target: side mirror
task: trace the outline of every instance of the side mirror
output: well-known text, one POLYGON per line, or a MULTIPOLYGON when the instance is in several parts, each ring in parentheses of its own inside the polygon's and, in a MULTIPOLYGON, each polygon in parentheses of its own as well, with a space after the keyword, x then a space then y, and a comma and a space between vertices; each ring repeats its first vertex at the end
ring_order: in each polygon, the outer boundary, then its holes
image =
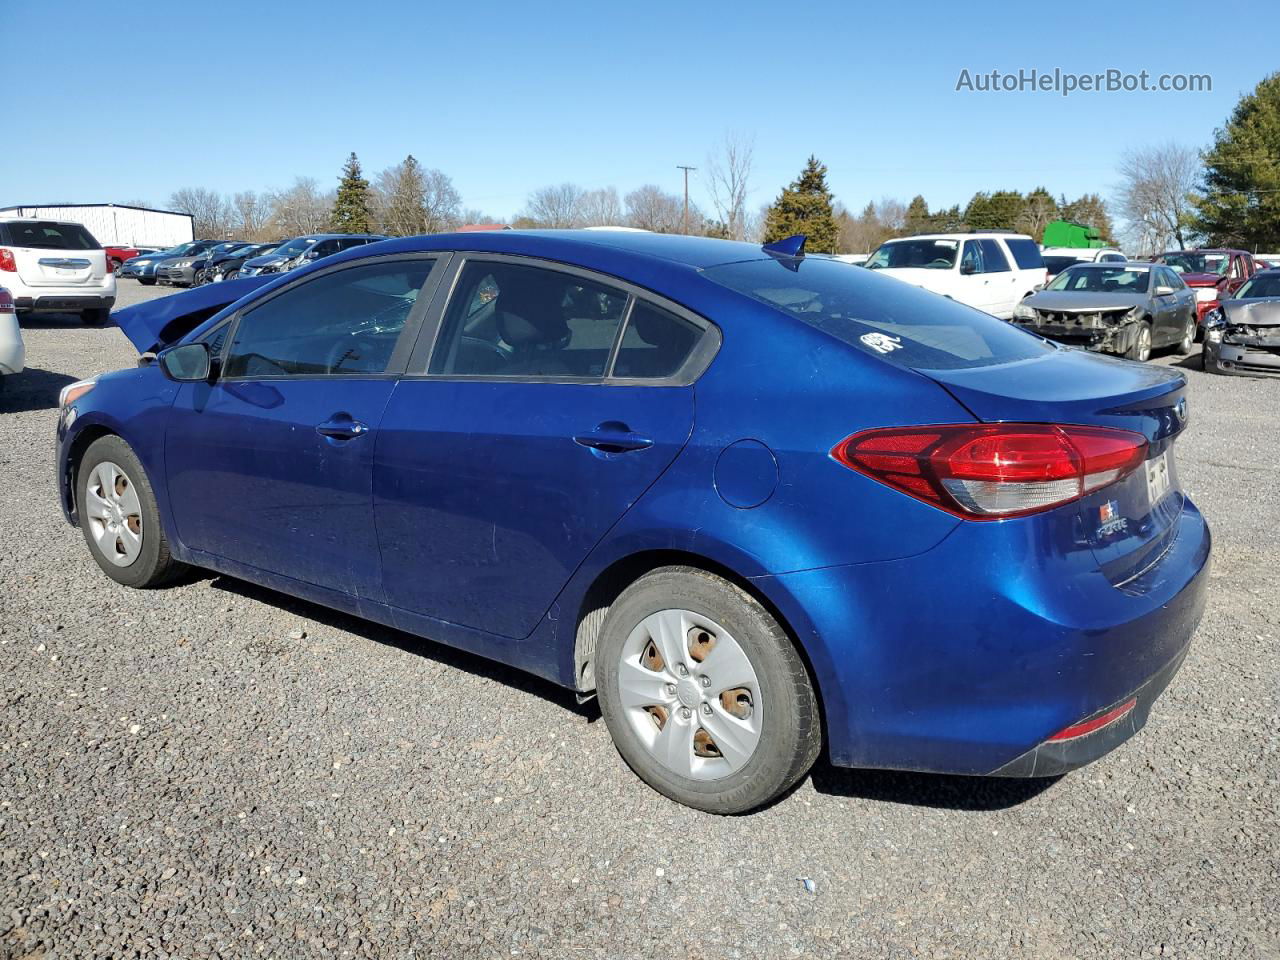
POLYGON ((157 356, 157 360, 164 374, 170 379, 177 382, 191 382, 208 381, 212 366, 210 353, 206 343, 192 343, 175 346, 161 351, 157 356))
POLYGON ((1165 285, 1156 286, 1155 292, 1156 296, 1164 296, 1174 294, 1175 290, 1173 287, 1165 285))
POLYGON ((974 264, 970 262, 971 263, 962 263, 960 267, 960 273, 963 275, 971 275, 976 272, 976 268, 974 264))

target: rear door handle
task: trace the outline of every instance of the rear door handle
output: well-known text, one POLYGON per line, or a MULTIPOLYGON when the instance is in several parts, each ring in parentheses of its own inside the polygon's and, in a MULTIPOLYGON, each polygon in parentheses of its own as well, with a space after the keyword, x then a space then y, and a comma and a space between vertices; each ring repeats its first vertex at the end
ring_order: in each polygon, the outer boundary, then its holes
POLYGON ((316 426, 317 433, 328 438, 339 440, 350 440, 361 436, 368 432, 368 425, 352 418, 347 414, 336 414, 328 420, 316 426))
POLYGON ((575 435, 572 440, 579 445, 606 453, 621 453, 646 449, 653 446, 654 441, 650 438, 629 430, 624 424, 604 423, 589 433, 575 435))

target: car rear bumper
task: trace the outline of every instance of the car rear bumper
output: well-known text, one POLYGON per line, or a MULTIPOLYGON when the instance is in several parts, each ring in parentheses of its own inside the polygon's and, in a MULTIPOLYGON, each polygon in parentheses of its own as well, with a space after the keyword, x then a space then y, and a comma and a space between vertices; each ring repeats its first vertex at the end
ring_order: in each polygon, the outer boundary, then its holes
POLYGON ((1155 699, 1184 657, 1205 605, 1211 543, 1210 531, 1191 500, 1184 500, 1172 543, 1149 571, 1117 587, 1106 577, 1088 547, 1064 549, 1034 525, 1017 521, 961 524, 934 549, 905 560, 811 570, 759 579, 760 586, 791 624, 810 657, 823 702, 831 759, 836 765, 976 775, 1042 775, 1056 763, 1065 770, 1096 758, 1139 729, 1155 699), (1064 749, 1042 747, 1053 735, 1133 696, 1142 693, 1124 734, 1123 724, 1064 749))
POLYGON ((92 309, 111 309, 115 301, 115 295, 48 294, 15 298, 15 309, 20 312, 76 312, 92 309))

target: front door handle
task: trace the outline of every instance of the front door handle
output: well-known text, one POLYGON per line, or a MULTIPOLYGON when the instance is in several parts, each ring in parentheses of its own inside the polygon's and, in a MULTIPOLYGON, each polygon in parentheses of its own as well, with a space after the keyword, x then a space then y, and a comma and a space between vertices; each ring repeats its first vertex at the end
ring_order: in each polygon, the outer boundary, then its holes
POLYGON ((342 413, 334 415, 328 420, 316 426, 317 433, 328 438, 338 440, 350 440, 361 436, 368 432, 367 424, 351 418, 349 414, 342 413))
POLYGON ((593 432, 575 435, 572 440, 579 445, 606 453, 621 453, 642 450, 653 446, 654 441, 650 438, 630 430, 625 424, 608 422, 600 424, 593 432))

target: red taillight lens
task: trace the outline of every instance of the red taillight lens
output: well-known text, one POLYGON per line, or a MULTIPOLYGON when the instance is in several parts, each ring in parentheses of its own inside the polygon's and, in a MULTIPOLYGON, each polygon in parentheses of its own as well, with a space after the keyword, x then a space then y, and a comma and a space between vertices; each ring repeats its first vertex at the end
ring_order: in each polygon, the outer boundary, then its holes
POLYGON ((873 429, 846 438, 830 452, 836 461, 911 496, 967 518, 994 519, 1024 515, 1059 506, 1120 479, 1145 461, 1147 442, 1141 434, 1110 428, 1044 424, 957 425, 873 429))
POLYGON ((0 271, 9 272, 15 272, 17 271, 15 258, 13 252, 6 248, 0 248, 0 271))

